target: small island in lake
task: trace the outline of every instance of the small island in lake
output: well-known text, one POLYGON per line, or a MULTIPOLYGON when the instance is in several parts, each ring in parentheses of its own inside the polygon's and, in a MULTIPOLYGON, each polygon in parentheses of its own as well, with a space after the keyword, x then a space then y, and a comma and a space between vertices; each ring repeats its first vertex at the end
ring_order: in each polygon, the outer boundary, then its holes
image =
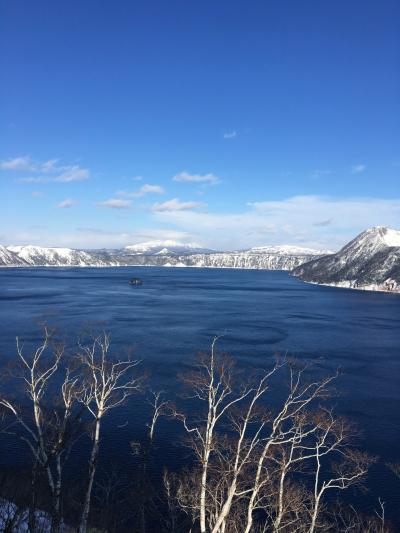
POLYGON ((132 285, 142 285, 143 283, 143 281, 139 278, 132 278, 129 280, 129 284, 132 285))

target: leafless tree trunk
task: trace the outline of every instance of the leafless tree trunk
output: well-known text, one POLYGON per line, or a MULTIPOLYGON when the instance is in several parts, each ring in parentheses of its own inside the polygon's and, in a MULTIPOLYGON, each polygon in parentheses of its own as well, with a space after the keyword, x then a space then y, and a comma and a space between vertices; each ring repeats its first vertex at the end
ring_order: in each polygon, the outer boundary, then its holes
MULTIPOLYGON (((289 365, 290 382, 288 395, 281 408, 273 418, 270 424, 270 432, 263 440, 263 445, 262 450, 257 460, 257 466, 255 476, 249 496, 247 508, 247 522, 243 533, 250 533, 253 526, 253 514, 257 506, 259 494, 264 485, 263 477, 270 452, 275 446, 290 444, 297 436, 298 429, 297 425, 300 415, 306 411, 317 399, 326 396, 328 388, 337 375, 331 376, 320 381, 316 381, 306 384, 302 382, 303 374, 305 369, 295 370, 292 365, 289 365)), ((309 435, 308 431, 315 432, 315 428, 311 427, 302 437, 303 439, 309 435)))
POLYGON ((138 362, 130 359, 124 360, 113 360, 110 354, 110 340, 108 335, 104 334, 94 338, 89 345, 80 345, 80 359, 83 366, 86 370, 86 376, 78 399, 83 403, 94 420, 94 428, 92 440, 92 447, 89 462, 88 477, 79 528, 79 533, 86 533, 90 508, 93 485, 100 448, 101 428, 103 418, 109 411, 122 405, 128 397, 138 391, 141 385, 141 378, 132 376, 133 369, 137 366, 138 362))
POLYGON ((176 499, 181 509, 191 514, 194 524, 198 522, 201 533, 225 533, 229 531, 252 532, 259 531, 315 533, 324 493, 330 489, 342 490, 362 480, 371 462, 371 458, 351 448, 350 440, 352 429, 342 419, 333 416, 332 412, 318 404, 330 396, 330 385, 337 375, 309 382, 304 379, 305 367, 298 369, 288 361, 277 362, 271 370, 258 379, 248 379, 238 387, 235 383, 232 362, 216 353, 214 339, 210 354, 202 357, 195 371, 183 378, 190 390, 187 397, 198 401, 204 408, 201 415, 193 412, 188 416, 175 407, 174 416, 182 421, 187 433, 192 436, 192 445, 199 462, 199 471, 191 471, 180 479, 176 499), (275 413, 267 409, 263 399, 270 388, 271 376, 283 367, 289 374, 288 393, 275 413), (312 495, 297 481, 299 473, 314 471, 316 487, 312 495), (255 512, 261 510, 268 516, 264 524, 254 523, 255 512), (342 459, 335 468, 329 463, 337 457, 342 459), (327 471, 335 472, 330 478, 326 479, 327 471))
MULTIPOLYGON (((74 432, 70 429, 76 397, 76 378, 71 377, 70 370, 66 370, 60 386, 57 385, 58 397, 50 399, 47 396, 53 380, 57 374, 61 372, 61 362, 64 355, 64 347, 53 342, 49 329, 45 328, 44 340, 31 356, 26 355, 19 339, 17 337, 17 351, 23 372, 19 376, 23 383, 24 389, 32 407, 32 416, 27 416, 17 403, 2 396, 0 400, 0 404, 14 417, 22 432, 20 436, 31 450, 34 464, 32 474, 34 483, 39 466, 45 472, 52 500, 52 533, 59 533, 62 522, 61 500, 62 478, 62 460, 72 445, 74 432)), ((30 522, 34 522, 33 509, 30 515, 30 522)))
POLYGON ((207 520, 207 510, 211 504, 208 500, 208 479, 210 458, 215 446, 215 433, 217 425, 221 420, 237 404, 246 398, 251 392, 250 388, 244 386, 235 396, 233 387, 232 362, 230 358, 219 356, 216 352, 216 343, 219 337, 215 337, 212 343, 210 354, 201 356, 196 369, 192 374, 183 377, 184 382, 190 387, 192 396, 205 404, 205 417, 190 423, 186 415, 175 410, 174 415, 182 421, 188 434, 192 436, 195 442, 194 447, 200 462, 201 470, 199 493, 199 503, 200 529, 201 533, 206 533, 208 528, 212 529, 211 525, 207 520))
POLYGON ((152 408, 152 416, 150 424, 148 425, 149 431, 149 438, 151 444, 154 437, 155 428, 159 418, 167 412, 168 402, 162 399, 163 391, 157 392, 152 392, 152 397, 149 402, 152 408))

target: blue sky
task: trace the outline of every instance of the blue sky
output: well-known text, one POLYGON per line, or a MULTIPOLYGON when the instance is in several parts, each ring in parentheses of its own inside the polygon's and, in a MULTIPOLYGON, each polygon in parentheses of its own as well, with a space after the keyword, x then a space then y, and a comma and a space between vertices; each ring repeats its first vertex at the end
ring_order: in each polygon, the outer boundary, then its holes
POLYGON ((292 244, 336 248, 370 225, 400 226, 400 35, 400 4, 394 0, 188 1, 122 1, 70 0, 66 2, 5 0, 0 12, 0 105, 0 190, 2 200, 0 238, 2 244, 35 244, 81 247, 117 247, 155 238, 194 242, 222 250, 265 244, 292 244))

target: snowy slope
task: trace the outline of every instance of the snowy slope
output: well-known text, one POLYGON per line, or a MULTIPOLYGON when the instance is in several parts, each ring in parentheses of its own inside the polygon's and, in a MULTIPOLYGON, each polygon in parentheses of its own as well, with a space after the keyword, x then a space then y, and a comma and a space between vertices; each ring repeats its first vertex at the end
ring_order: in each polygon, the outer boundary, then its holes
POLYGON ((0 245, 0 266, 27 266, 27 263, 21 258, 20 258, 18 254, 13 252, 13 251, 8 249, 5 247, 0 245))
POLYGON ((174 266, 175 262, 191 267, 222 268, 261 269, 272 270, 291 270, 297 266, 316 257, 315 255, 283 255, 267 253, 233 252, 225 253, 214 253, 179 256, 174 259, 169 266, 174 266))
POLYGON ((239 252, 213 252, 193 244, 185 244, 174 241, 153 241, 136 245, 132 245, 120 250, 105 250, 89 251, 75 250, 68 248, 49 248, 31 245, 3 247, 3 261, 0 254, 0 265, 5 266, 15 265, 26 266, 127 266, 131 265, 150 266, 179 266, 217 268, 235 268, 279 270, 290 270, 305 262, 320 256, 324 253, 315 250, 289 246, 272 246, 259 247, 239 252))
POLYGON ((208 250, 195 243, 184 243, 172 240, 154 240, 127 246, 122 251, 127 255, 153 255, 157 254, 162 255, 175 254, 198 253, 204 252, 208 250))
POLYGON ((6 249, 15 255, 27 265, 36 266, 108 266, 109 262, 105 261, 94 254, 83 251, 66 248, 49 248, 45 247, 28 245, 29 246, 10 246, 6 249))
POLYGON ((310 248, 288 245, 281 245, 279 246, 261 246, 253 247, 245 251, 248 253, 273 254, 287 256, 316 256, 328 254, 332 254, 333 252, 329 250, 318 250, 310 248))
POLYGON ((394 229, 378 226, 364 231, 335 254, 314 260, 295 269, 293 274, 306 281, 343 287, 400 292, 400 231, 394 229))

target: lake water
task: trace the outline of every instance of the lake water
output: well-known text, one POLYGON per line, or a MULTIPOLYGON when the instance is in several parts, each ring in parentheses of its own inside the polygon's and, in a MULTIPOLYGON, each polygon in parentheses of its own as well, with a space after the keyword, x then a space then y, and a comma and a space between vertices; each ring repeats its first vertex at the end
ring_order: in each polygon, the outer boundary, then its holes
MULTIPOLYGON (((219 347, 237 357, 242 366, 267 366, 276 352, 283 353, 315 363, 321 373, 328 373, 341 366, 343 373, 337 384, 340 394, 336 403, 338 412, 346 414, 357 422, 363 431, 362 445, 367 450, 380 456, 383 462, 400 460, 400 296, 396 295, 322 287, 302 283, 285 272, 221 269, 157 268, 130 268, 81 269, 46 268, 24 269, 0 269, 0 357, 3 362, 15 358, 15 338, 18 334, 30 343, 40 340, 40 325, 44 320, 57 325, 64 334, 75 338, 87 324, 104 328, 111 333, 114 348, 132 346, 157 388, 169 388, 176 375, 198 350, 207 350, 214 335, 224 334, 219 347), (128 279, 134 276, 143 278, 143 286, 133 287, 128 285, 128 279)), ((373 490, 369 497, 371 501, 380 494, 391 510, 400 508, 399 493, 400 485, 386 469, 378 467, 372 474, 373 490)), ((130 422, 129 429, 116 429, 114 425, 130 417, 129 412, 117 413, 108 447, 116 455, 128 454, 126 436, 142 423, 137 417, 130 422)), ((175 429, 165 424, 166 443, 175 429)), ((18 457, 6 458, 3 453, 2 462, 16 461, 18 457)))

